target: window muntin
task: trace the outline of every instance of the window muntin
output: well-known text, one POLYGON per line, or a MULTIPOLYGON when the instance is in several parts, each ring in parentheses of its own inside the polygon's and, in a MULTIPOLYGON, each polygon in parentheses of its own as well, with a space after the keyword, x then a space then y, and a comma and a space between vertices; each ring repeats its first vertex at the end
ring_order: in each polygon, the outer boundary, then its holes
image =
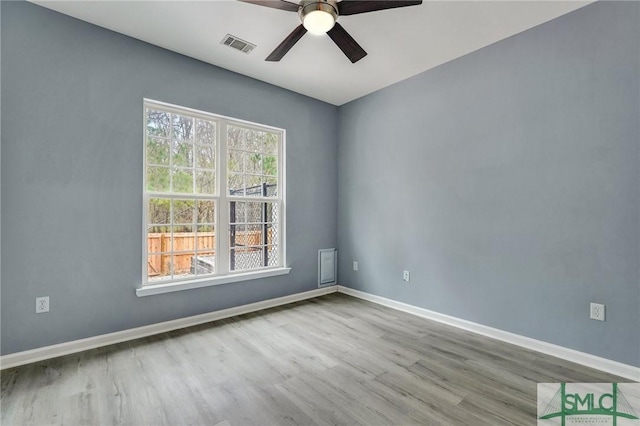
POLYGON ((283 206, 280 188, 282 180, 281 164, 284 131, 183 108, 145 100, 145 260, 143 285, 182 281, 278 267, 284 265, 284 254, 280 212, 283 206), (218 164, 222 157, 227 163, 218 164))

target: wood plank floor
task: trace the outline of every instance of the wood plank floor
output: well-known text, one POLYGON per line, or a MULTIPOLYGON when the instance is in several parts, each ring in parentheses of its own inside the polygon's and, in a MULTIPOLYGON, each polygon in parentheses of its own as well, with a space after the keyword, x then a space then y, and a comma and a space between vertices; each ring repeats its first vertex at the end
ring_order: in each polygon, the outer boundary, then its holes
POLYGON ((6 370, 1 373, 1 425, 53 424, 82 425, 337 425, 536 425, 536 383, 541 382, 629 382, 624 379, 340 294, 330 295, 260 312, 6 370))

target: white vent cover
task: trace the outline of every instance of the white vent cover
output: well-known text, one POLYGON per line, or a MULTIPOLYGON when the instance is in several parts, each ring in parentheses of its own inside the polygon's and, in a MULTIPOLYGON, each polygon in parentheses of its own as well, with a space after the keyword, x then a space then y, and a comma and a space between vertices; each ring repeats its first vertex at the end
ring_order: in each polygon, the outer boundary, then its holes
POLYGON ((222 39, 221 44, 225 45, 242 52, 247 54, 251 52, 257 45, 250 43, 230 34, 226 34, 224 38, 222 39))
POLYGON ((331 249, 327 249, 319 250, 318 255, 318 283, 319 287, 330 285, 334 285, 336 283, 337 267, 336 256, 337 250, 333 248, 331 249))

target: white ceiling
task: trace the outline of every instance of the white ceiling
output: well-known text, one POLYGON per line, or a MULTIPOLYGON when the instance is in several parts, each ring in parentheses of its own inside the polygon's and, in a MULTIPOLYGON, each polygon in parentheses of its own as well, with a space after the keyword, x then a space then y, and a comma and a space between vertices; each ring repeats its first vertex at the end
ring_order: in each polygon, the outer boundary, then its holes
POLYGON ((350 62, 327 35, 315 36, 307 33, 280 62, 265 62, 264 58, 300 23, 298 14, 229 0, 192 1, 188 0, 158 1, 36 1, 36 4, 220 67, 230 70, 336 105, 340 105, 427 70, 586 5, 590 1, 527 1, 521 0, 499 1, 425 1, 422 5, 341 17, 339 22, 369 54, 355 65, 350 62), (248 55, 219 44, 227 32, 258 46, 248 55))

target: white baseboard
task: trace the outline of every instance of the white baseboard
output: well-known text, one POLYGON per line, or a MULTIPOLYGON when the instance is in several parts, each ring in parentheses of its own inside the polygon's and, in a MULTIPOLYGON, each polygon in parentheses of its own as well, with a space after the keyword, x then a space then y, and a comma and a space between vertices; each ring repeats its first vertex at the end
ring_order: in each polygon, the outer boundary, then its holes
POLYGON ((640 382, 640 368, 607 359, 542 341, 519 335, 407 304, 342 286, 329 286, 305 292, 208 313, 87 338, 0 356, 0 370, 122 342, 244 314, 284 305, 332 293, 338 292, 459 328, 502 341, 560 358, 632 380, 640 382))
POLYGON ((218 320, 258 311, 337 292, 337 286, 330 286, 309 291, 290 295, 208 313, 159 323, 87 338, 0 356, 0 370, 70 354, 122 342, 218 320))
POLYGON ((479 324, 411 305, 339 285, 338 292, 382 305, 428 319, 449 325, 485 336, 509 343, 596 369, 632 380, 640 382, 640 368, 564 347, 479 324))

